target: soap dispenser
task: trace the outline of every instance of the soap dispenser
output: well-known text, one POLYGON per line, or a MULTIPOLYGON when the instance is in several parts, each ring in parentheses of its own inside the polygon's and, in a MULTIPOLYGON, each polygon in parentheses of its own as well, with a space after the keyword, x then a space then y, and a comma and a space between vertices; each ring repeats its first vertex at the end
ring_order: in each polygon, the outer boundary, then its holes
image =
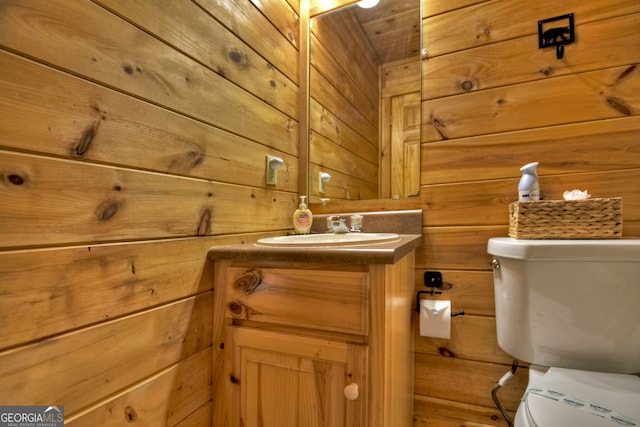
POLYGON ((519 197, 519 202, 540 201, 540 191, 538 178, 536 169, 539 163, 537 162, 533 162, 521 167, 522 176, 518 185, 519 197))
POLYGON ((299 196, 300 202, 298 209, 294 212, 293 217, 293 224, 294 230, 296 234, 309 234, 310 232, 313 220, 312 212, 308 208, 306 201, 307 196, 299 196))

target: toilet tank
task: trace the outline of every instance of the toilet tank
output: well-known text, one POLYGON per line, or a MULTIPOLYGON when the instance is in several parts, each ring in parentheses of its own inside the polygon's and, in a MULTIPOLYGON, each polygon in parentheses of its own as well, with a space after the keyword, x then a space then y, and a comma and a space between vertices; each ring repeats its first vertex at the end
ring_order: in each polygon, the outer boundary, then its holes
POLYGON ((488 251, 494 258, 494 285, 498 344, 506 352, 517 359, 538 365, 617 373, 640 373, 640 239, 604 240, 520 240, 509 238, 491 238, 488 243, 488 251))

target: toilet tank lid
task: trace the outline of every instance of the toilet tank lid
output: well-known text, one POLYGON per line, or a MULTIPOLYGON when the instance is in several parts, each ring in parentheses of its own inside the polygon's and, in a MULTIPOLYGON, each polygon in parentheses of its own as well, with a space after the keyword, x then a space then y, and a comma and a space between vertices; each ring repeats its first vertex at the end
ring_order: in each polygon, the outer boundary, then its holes
POLYGON ((529 260, 581 260, 640 261, 640 239, 583 240, 539 240, 517 239, 507 237, 489 238, 487 249, 489 254, 506 258, 529 260))

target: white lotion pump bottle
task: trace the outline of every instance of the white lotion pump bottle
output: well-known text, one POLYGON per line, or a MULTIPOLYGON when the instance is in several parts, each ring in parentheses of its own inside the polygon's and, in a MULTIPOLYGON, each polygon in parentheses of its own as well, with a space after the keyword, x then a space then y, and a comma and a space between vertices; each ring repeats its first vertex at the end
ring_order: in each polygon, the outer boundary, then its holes
POLYGON ((519 202, 540 201, 540 188, 536 169, 539 163, 537 162, 533 162, 521 167, 522 176, 518 185, 519 197, 519 202))

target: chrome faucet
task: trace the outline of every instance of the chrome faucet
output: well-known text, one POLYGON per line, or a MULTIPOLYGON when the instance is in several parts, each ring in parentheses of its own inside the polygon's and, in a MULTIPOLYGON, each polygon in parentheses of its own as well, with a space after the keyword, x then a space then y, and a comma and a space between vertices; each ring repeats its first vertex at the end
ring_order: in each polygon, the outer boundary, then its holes
POLYGON ((349 229, 346 224, 346 220, 337 216, 330 216, 328 218, 329 232, 333 231, 333 233, 338 234, 342 234, 349 233, 349 229))

